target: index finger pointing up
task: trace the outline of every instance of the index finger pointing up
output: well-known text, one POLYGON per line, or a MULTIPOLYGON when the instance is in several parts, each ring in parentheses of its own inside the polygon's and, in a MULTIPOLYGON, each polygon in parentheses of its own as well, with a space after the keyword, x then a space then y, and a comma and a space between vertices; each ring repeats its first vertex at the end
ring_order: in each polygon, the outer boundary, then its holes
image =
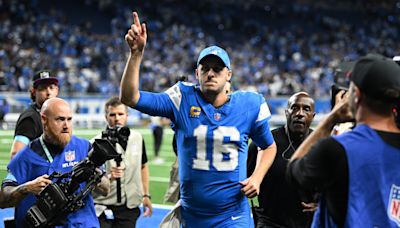
POLYGON ((135 26, 139 29, 141 29, 141 26, 138 14, 137 12, 133 12, 134 22, 135 26))

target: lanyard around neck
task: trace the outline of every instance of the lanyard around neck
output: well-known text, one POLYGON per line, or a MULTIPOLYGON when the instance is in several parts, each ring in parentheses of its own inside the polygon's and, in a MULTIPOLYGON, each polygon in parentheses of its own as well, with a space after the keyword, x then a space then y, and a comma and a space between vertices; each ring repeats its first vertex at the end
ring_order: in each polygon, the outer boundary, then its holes
POLYGON ((51 163, 53 162, 53 158, 50 153, 47 147, 44 142, 43 137, 43 135, 41 135, 40 140, 40 142, 45 153, 50 164, 51 163))

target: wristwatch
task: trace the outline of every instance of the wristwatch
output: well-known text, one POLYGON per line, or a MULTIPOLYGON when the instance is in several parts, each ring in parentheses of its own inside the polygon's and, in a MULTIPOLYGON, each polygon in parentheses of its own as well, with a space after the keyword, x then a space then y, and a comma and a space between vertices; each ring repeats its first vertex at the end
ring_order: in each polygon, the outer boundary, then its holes
POLYGON ((144 193, 143 198, 147 198, 146 197, 150 199, 151 201, 151 195, 145 194, 144 193))

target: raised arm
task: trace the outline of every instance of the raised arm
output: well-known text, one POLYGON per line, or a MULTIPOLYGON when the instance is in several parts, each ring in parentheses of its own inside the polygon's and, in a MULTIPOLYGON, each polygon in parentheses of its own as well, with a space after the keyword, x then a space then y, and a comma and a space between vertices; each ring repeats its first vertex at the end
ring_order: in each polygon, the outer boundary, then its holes
POLYGON ((121 81, 120 88, 120 100, 125 104, 133 108, 137 103, 139 99, 140 95, 139 90, 139 73, 141 61, 143 56, 144 50, 147 40, 147 33, 146 26, 143 22, 141 25, 137 12, 133 12, 134 23, 133 23, 125 36, 125 39, 130 49, 130 53, 125 67, 121 81))

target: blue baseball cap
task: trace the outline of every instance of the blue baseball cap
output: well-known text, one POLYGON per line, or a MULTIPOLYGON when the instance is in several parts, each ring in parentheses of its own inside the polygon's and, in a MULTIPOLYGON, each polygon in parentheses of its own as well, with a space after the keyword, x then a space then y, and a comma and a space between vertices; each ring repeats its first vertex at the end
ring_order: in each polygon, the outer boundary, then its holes
POLYGON ((201 60, 205 57, 210 55, 214 55, 220 58, 228 69, 231 70, 230 61, 229 57, 226 51, 220 47, 216 46, 211 46, 206 48, 201 51, 197 61, 197 66, 198 66, 201 60))

